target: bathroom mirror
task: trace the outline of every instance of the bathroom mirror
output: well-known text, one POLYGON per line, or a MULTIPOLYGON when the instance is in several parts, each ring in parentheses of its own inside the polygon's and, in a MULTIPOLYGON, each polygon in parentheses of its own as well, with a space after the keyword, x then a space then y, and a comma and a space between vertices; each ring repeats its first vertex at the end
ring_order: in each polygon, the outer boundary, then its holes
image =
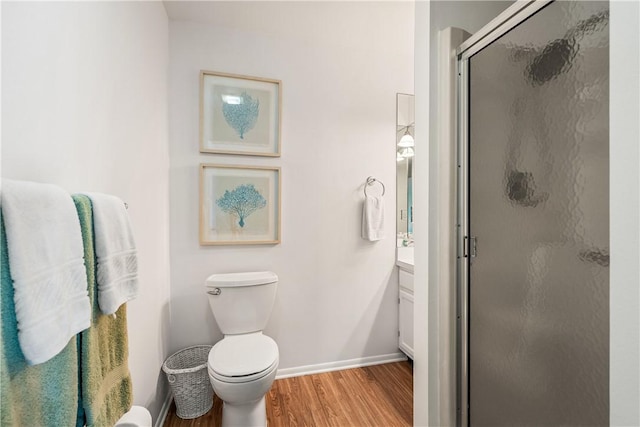
POLYGON ((396 152, 397 174, 396 182, 397 184, 397 198, 396 209, 398 245, 404 246, 411 245, 413 229, 413 187, 412 183, 413 167, 414 145, 414 95, 399 93, 396 96, 396 152))

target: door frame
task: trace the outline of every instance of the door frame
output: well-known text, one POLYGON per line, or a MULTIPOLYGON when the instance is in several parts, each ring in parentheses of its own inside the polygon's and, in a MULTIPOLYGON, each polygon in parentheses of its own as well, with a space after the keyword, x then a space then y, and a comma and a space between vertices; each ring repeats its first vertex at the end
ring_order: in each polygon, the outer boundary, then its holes
POLYGON ((457 178, 456 189, 457 193, 456 224, 456 305, 457 316, 456 335, 456 426, 469 427, 469 325, 468 308, 469 270, 471 258, 471 237, 469 233, 469 147, 468 117, 469 109, 469 59, 474 55, 506 33, 526 20, 555 0, 517 0, 517 1, 460 45, 456 50, 458 79, 456 96, 457 104, 457 178))

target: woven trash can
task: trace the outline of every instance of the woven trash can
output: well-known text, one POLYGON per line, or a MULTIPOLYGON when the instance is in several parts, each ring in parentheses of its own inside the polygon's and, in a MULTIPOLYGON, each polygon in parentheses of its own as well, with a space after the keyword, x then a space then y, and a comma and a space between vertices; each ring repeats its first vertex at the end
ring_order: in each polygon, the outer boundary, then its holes
POLYGON ((166 374, 173 393, 177 417, 184 419, 193 419, 205 414, 210 410, 213 404, 213 392, 209 377, 207 368, 208 356, 212 346, 208 345, 200 345, 183 349, 168 357, 163 364, 162 369, 166 374))

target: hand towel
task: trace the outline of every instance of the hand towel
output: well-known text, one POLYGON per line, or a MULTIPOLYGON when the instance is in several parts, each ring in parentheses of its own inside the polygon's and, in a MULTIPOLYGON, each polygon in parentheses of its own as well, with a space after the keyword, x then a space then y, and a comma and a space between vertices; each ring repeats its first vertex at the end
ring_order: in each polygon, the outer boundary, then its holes
POLYGON ((363 206, 362 223, 362 238, 369 241, 377 241, 384 238, 384 199, 380 196, 366 196, 363 206))
POLYGON ((95 249, 97 257, 97 277, 99 306, 104 314, 112 314, 116 312, 120 305, 135 298, 138 292, 137 263, 137 254, 133 234, 124 202, 115 196, 97 193, 85 193, 91 200, 93 211, 95 238, 95 249))
POLYGON ((57 186, 20 181, 2 180, 2 209, 5 223, 10 267, 15 292, 14 297, 20 346, 27 362, 32 365, 45 362, 59 353, 78 332, 89 327, 90 310, 83 256, 83 248, 78 217, 71 196, 57 186))
POLYGON ((132 407, 132 382, 128 366, 128 347, 126 305, 120 305, 115 317, 102 314, 97 300, 98 288, 96 281, 96 254, 94 248, 95 241, 92 226, 93 215, 89 198, 83 195, 74 195, 73 197, 79 216, 84 244, 86 272, 89 285, 89 296, 92 308, 91 327, 80 334, 80 391, 81 401, 77 426, 113 426, 117 420, 132 407))
POLYGON ((55 427, 72 425, 75 421, 78 405, 78 355, 75 337, 69 341, 65 348, 56 356, 46 362, 33 366, 28 365, 20 348, 14 299, 14 291, 11 274, 4 223, 0 212, 1 275, 0 287, 0 426, 5 427, 26 426, 55 427))

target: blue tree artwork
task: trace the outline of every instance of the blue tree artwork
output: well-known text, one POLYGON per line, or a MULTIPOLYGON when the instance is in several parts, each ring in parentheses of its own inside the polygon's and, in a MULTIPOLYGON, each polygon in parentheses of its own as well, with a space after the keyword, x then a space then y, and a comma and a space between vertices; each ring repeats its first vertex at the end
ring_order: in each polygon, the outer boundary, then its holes
POLYGON ((238 215, 238 225, 243 228, 245 225, 245 219, 257 210, 264 208, 267 204, 266 200, 255 187, 253 184, 241 184, 231 191, 226 190, 223 196, 215 201, 218 206, 223 212, 238 215))
POLYGON ((256 124, 260 109, 259 100, 253 98, 244 91, 238 98, 238 102, 231 103, 223 102, 222 111, 226 121, 237 133, 241 139, 244 139, 244 135, 252 129, 256 124))

